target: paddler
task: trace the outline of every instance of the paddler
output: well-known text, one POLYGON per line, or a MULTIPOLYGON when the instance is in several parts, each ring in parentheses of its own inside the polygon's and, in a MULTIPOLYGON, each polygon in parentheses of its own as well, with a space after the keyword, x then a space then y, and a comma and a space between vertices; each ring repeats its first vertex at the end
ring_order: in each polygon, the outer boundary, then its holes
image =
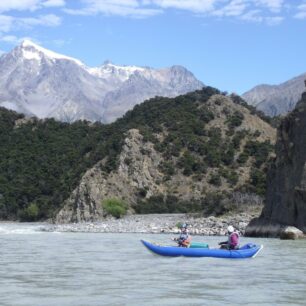
POLYGON ((229 225, 227 229, 228 240, 223 242, 220 242, 219 244, 221 249, 226 249, 230 250, 239 249, 239 234, 232 225, 229 225))
POLYGON ((172 240, 177 241, 179 247, 189 247, 192 239, 188 232, 188 226, 185 222, 184 224, 182 224, 180 228, 181 230, 180 236, 177 238, 172 238, 172 240))

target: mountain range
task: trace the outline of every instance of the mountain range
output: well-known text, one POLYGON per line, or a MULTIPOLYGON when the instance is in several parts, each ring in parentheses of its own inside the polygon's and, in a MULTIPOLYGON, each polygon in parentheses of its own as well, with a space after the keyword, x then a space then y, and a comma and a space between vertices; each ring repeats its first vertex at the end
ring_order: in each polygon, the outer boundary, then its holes
MULTIPOLYGON (((136 105, 156 96, 173 97, 202 88, 204 84, 195 78, 193 74, 185 68, 177 65, 166 68, 154 69, 149 67, 129 66, 120 66, 107 61, 100 67, 89 67, 77 59, 56 53, 46 49, 28 40, 24 40, 21 44, 8 53, 4 54, 0 57, 0 106, 22 113, 28 116, 34 116, 41 119, 46 118, 54 118, 61 121, 72 122, 80 119, 109 123, 114 121, 136 105)), ((293 110, 304 89, 304 81, 306 77, 305 73, 278 85, 258 85, 241 96, 250 104, 271 117, 285 114, 293 110)))
POLYGON ((242 97, 250 104, 254 106, 259 110, 263 111, 267 115, 272 117, 279 115, 284 115, 292 111, 299 100, 305 88, 304 83, 305 78, 306 80, 306 73, 305 73, 298 76, 278 85, 267 85, 265 84, 257 86, 243 94, 242 97))
POLYGON ((120 117, 128 110, 147 99, 157 96, 174 97, 204 87, 203 83, 196 79, 192 73, 182 66, 174 66, 167 68, 155 69, 147 67, 127 66, 121 66, 115 65, 110 62, 105 62, 102 66, 93 68, 87 66, 79 60, 48 50, 26 39, 10 52, 0 56, 0 106, 22 113, 28 116, 35 116, 39 118, 53 118, 63 121, 70 122, 82 119, 107 123, 111 122, 120 117))

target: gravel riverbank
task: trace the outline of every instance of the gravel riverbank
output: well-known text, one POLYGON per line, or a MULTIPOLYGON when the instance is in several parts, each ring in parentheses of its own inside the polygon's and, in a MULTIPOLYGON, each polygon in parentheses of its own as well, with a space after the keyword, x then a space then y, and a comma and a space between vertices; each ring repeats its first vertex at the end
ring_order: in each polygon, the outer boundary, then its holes
POLYGON ((211 216, 206 218, 188 214, 160 214, 138 215, 129 215, 119 219, 110 218, 99 222, 87 223, 56 224, 46 228, 47 231, 68 232, 82 232, 105 233, 178 233, 180 229, 176 226, 180 223, 189 223, 189 232, 193 235, 224 235, 226 232, 227 226, 231 224, 243 234, 244 234, 246 227, 251 219, 259 215, 260 211, 246 212, 233 215, 228 215, 220 217, 215 217, 211 216))

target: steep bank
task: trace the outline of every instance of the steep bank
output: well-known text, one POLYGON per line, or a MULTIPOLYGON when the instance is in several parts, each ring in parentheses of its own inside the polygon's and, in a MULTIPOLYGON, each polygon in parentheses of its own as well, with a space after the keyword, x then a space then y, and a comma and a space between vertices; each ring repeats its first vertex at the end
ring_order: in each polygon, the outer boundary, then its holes
POLYGON ((306 131, 306 93, 303 93, 302 98, 292 113, 285 117, 280 126, 278 131, 276 149, 276 159, 269 171, 268 176, 268 183, 266 200, 266 204, 260 217, 252 221, 247 229, 247 234, 255 236, 280 236, 284 228, 289 225, 297 228, 306 233, 306 131))

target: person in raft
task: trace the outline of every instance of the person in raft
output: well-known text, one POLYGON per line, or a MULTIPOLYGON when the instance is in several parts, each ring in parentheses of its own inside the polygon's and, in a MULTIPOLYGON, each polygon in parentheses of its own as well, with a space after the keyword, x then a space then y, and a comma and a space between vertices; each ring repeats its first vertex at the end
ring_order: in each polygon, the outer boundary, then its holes
POLYGON ((238 231, 235 230, 233 226, 229 225, 227 229, 228 239, 227 241, 221 242, 219 244, 221 249, 225 249, 232 250, 239 249, 239 235, 238 231))
POLYGON ((188 225, 187 224, 183 224, 180 228, 181 228, 181 232, 179 237, 177 238, 172 238, 172 240, 177 242, 179 247, 189 247, 191 242, 191 237, 188 233, 188 228, 187 230, 188 225))

